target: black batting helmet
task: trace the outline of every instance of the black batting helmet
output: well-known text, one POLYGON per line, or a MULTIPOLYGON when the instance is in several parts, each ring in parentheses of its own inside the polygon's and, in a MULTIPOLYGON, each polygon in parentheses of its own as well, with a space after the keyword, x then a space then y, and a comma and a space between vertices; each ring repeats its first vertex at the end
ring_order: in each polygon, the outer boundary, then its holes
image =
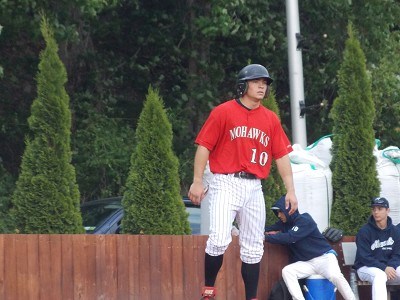
POLYGON ((270 85, 273 81, 273 80, 269 75, 269 73, 267 69, 263 66, 259 64, 251 64, 245 67, 239 72, 237 80, 237 85, 236 87, 238 96, 241 96, 245 93, 247 89, 247 81, 249 80, 261 78, 265 78, 267 82, 267 85, 270 85))

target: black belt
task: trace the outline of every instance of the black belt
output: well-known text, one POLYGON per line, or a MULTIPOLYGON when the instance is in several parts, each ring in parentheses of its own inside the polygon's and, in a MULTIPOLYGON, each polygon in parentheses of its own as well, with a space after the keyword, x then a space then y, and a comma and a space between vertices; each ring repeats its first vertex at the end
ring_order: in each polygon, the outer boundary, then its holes
POLYGON ((238 172, 234 173, 234 177, 245 179, 257 179, 257 176, 253 174, 241 171, 242 172, 238 172))

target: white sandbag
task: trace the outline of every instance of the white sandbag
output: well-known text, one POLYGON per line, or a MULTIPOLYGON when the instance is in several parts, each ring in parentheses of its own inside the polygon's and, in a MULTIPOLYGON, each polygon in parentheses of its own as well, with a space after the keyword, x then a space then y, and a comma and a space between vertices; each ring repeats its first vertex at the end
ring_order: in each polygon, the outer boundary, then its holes
POLYGON ((303 149, 301 145, 297 144, 292 145, 293 150, 289 155, 291 162, 295 164, 307 164, 311 166, 312 168, 317 169, 323 169, 329 166, 320 159, 313 154, 308 151, 303 149))
POLYGON ((331 137, 333 135, 327 135, 322 137, 312 144, 306 147, 306 150, 313 154, 314 155, 325 163, 325 165, 329 166, 331 162, 332 158, 331 150, 332 146, 332 142, 331 137))
POLYGON ((288 155, 290 156, 296 194, 299 204, 298 208, 300 213, 308 213, 312 216, 321 232, 329 225, 333 194, 332 189, 332 173, 328 166, 323 161, 319 159, 313 154, 301 148, 301 146, 295 144, 293 147, 294 151, 288 155))
POLYGON ((386 198, 389 202, 390 207, 390 211, 389 215, 392 219, 393 223, 396 224, 400 223, 400 149, 397 147, 391 146, 382 150, 376 151, 377 161, 377 171, 381 189, 380 196, 386 198))

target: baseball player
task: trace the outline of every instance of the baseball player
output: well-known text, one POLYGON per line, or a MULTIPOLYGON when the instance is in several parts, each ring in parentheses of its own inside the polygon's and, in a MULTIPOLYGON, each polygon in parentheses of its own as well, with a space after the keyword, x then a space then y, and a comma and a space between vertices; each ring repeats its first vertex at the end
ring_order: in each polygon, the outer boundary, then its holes
POLYGON ((205 251, 205 285, 202 290, 202 299, 214 299, 216 292, 214 287, 217 275, 223 263, 223 255, 232 239, 231 233, 232 223, 236 216, 236 221, 239 227, 240 257, 242 261, 242 267, 241 271, 245 287, 246 299, 256 299, 258 285, 260 262, 263 254, 265 217, 265 204, 260 181, 268 176, 272 159, 275 159, 279 173, 282 178, 287 190, 286 205, 290 203, 293 211, 297 208, 297 199, 295 195, 292 172, 288 154, 293 150, 276 114, 261 105, 261 101, 268 93, 269 86, 272 81, 266 68, 258 64, 252 64, 243 68, 238 74, 237 89, 238 97, 222 104, 213 109, 194 142, 198 145, 194 161, 194 178, 188 194, 193 203, 200 204, 205 192, 202 179, 207 160, 209 161, 211 171, 214 175, 208 187, 210 211, 210 232, 205 251))
POLYGON ((357 251, 354 266, 360 279, 364 281, 369 281, 372 285, 372 300, 381 300, 388 299, 387 294, 387 289, 386 284, 400 284, 400 236, 399 225, 395 226, 389 216, 390 211, 389 202, 385 197, 377 197, 371 200, 371 214, 366 224, 361 227, 356 236, 357 251))
POLYGON ((305 300, 299 284, 298 279, 306 278, 312 275, 321 275, 333 283, 338 289, 345 300, 355 300, 355 296, 350 286, 341 271, 336 257, 337 255, 323 235, 320 232, 315 222, 308 213, 300 214, 297 209, 292 215, 289 215, 289 211, 285 206, 285 196, 282 196, 271 208, 280 220, 274 224, 265 228, 266 234, 266 241, 271 243, 288 245, 292 263, 286 266, 282 271, 282 276, 290 293, 294 300, 305 300))

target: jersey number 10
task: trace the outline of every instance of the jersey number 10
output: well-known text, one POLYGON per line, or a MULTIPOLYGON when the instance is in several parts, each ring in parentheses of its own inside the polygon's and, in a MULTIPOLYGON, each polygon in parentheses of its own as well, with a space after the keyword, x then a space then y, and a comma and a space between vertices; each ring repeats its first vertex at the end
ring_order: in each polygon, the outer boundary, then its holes
MULTIPOLYGON (((268 160, 268 156, 267 152, 261 152, 259 155, 258 159, 258 163, 262 166, 265 166, 268 160)), ((256 164, 257 164, 257 158, 258 154, 257 153, 257 149, 253 148, 252 150, 252 154, 251 163, 256 164)))

